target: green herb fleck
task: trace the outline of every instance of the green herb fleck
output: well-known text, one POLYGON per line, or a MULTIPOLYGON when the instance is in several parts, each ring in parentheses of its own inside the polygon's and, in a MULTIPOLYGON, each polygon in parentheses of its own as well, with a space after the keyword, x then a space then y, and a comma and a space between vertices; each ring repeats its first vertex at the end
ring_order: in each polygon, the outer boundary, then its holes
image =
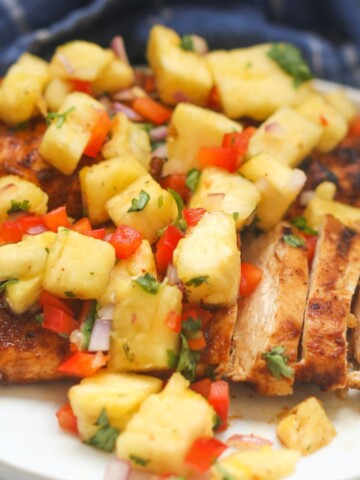
POLYGON ((181 48, 186 51, 195 51, 194 43, 193 39, 191 35, 185 35, 181 37, 180 48, 181 48))
POLYGON ((151 461, 149 459, 145 459, 141 457, 131 454, 130 453, 129 458, 132 462, 133 461, 136 465, 145 466, 151 461))
POLYGON ((237 221, 239 216, 239 212, 233 212, 232 217, 233 215, 234 220, 237 221))
POLYGON ((158 207, 159 209, 163 207, 163 197, 161 194, 158 198, 158 207))
POLYGON ((147 273, 142 276, 140 276, 134 280, 132 280, 147 292, 151 294, 155 294, 159 291, 160 285, 157 281, 155 277, 149 273, 147 273))
POLYGON ((186 282, 185 283, 186 286, 191 286, 198 287, 202 285, 204 283, 208 281, 206 280, 210 277, 207 275, 203 275, 205 276, 201 276, 195 277, 186 282))
POLYGON ((177 365, 177 371, 182 373, 188 380, 192 382, 195 378, 195 374, 196 364, 201 356, 198 352, 192 351, 189 347, 188 342, 184 334, 180 334, 181 340, 181 347, 178 364, 177 365))
POLYGON ((77 296, 71 291, 65 291, 64 293, 67 297, 71 298, 75 298, 77 296))
POLYGON ((3 293, 9 285, 11 285, 16 283, 20 280, 16 279, 10 279, 0 282, 0 293, 3 293))
POLYGON ((216 369, 215 365, 210 365, 206 368, 205 373, 205 377, 210 379, 210 380, 214 381, 216 380, 215 369, 216 369))
POLYGON ((297 218, 292 219, 290 223, 300 230, 307 234, 312 235, 316 235, 319 233, 311 227, 309 225, 306 218, 302 216, 295 217, 297 218))
POLYGON ((52 123, 53 120, 56 120, 56 126, 57 128, 61 128, 66 120, 67 119, 67 115, 74 111, 76 107, 72 106, 64 112, 63 113, 53 112, 48 113, 46 117, 46 122, 48 125, 52 123))
POLYGON ((187 172, 185 184, 193 193, 196 189, 200 178, 201 173, 199 169, 193 168, 187 172))
POLYGON ((221 426, 222 422, 222 421, 221 417, 217 414, 215 414, 213 418, 213 425, 212 429, 215 430, 216 430, 221 426))
POLYGON ((282 376, 288 378, 293 378, 294 374, 294 370, 288 366, 289 357, 285 353, 285 348, 280 346, 278 347, 274 347, 268 352, 263 354, 262 357, 266 362, 266 364, 272 375, 278 380, 280 380, 282 376))
POLYGON ((176 218, 173 224, 176 225, 181 221, 183 209, 184 207, 184 203, 180 195, 174 190, 170 188, 167 189, 167 190, 173 197, 176 203, 178 209, 178 213, 176 218))
POLYGON ((45 251, 49 254, 50 251, 48 247, 45 247, 45 251))
POLYGON ((93 328, 95 322, 97 311, 97 304, 96 300, 92 300, 87 315, 83 324, 81 327, 81 331, 83 335, 83 343, 82 348, 87 351, 90 341, 90 339, 93 328))
POLYGON ((98 419, 95 424, 100 427, 94 436, 84 441, 85 444, 91 445, 101 450, 108 452, 112 452, 114 449, 115 443, 120 431, 119 429, 111 426, 105 409, 103 409, 98 419))
POLYGON ((29 200, 25 200, 21 202, 18 202, 14 200, 11 200, 11 206, 7 213, 10 214, 22 211, 28 211, 30 208, 30 204, 29 200))
POLYGON ((42 314, 37 314, 36 316, 35 314, 35 318, 34 316, 36 322, 41 325, 42 325, 44 319, 44 315, 42 314))
POLYGON ((179 356, 176 353, 171 350, 167 350, 166 352, 167 356, 167 362, 170 369, 176 369, 179 360, 179 356))
POLYGON ((266 54, 279 65, 286 72, 293 77, 293 83, 295 88, 298 88, 302 83, 314 78, 309 67, 302 56, 300 49, 288 43, 274 43, 266 54))
POLYGON ((193 335, 194 333, 199 331, 202 327, 202 323, 200 318, 195 319, 191 317, 189 317, 184 321, 182 323, 182 327, 183 333, 185 333, 187 337, 193 335))
POLYGON ((145 208, 148 203, 150 199, 150 195, 142 189, 139 194, 139 198, 137 200, 136 198, 132 199, 131 203, 131 207, 126 211, 128 212, 137 212, 141 211, 145 208))
POLYGON ((283 238, 284 242, 290 246, 297 248, 305 246, 305 241, 303 238, 296 235, 290 234, 285 234, 287 235, 283 235, 283 238))
POLYGON ((123 343, 123 345, 122 345, 125 355, 129 362, 133 362, 135 360, 135 356, 133 352, 131 352, 129 345, 127 343, 123 343))

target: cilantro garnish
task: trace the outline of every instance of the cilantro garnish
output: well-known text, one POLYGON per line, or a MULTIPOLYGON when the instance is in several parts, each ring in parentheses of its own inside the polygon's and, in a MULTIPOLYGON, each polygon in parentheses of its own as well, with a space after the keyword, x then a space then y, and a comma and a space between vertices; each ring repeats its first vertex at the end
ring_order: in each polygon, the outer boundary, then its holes
POLYGON ((53 120, 56 120, 56 126, 57 128, 61 128, 66 120, 67 119, 67 115, 74 111, 76 107, 72 106, 64 112, 63 113, 53 112, 49 112, 46 116, 46 122, 49 126, 53 120))
POLYGON ((10 279, 0 282, 0 293, 3 293, 9 285, 11 285, 16 283, 20 280, 16 279, 10 279))
POLYGON ((288 43, 274 43, 266 54, 279 65, 286 72, 293 77, 294 88, 298 88, 303 83, 313 78, 313 76, 309 67, 302 56, 300 49, 288 43))
POLYGON ((100 427, 94 436, 84 441, 85 444, 91 445, 99 449, 103 450, 107 452, 112 452, 114 448, 116 440, 120 432, 118 428, 111 426, 105 409, 103 409, 98 419, 95 424, 100 427))
POLYGON ((23 200, 22 202, 14 201, 16 200, 11 200, 11 206, 7 213, 10 214, 22 211, 28 211, 30 208, 30 204, 29 200, 23 200))
POLYGON ((263 354, 262 357, 266 362, 266 364, 272 375, 278 380, 280 380, 282 376, 288 378, 293 378, 294 374, 294 370, 287 365, 289 358, 285 353, 285 348, 280 346, 278 347, 274 347, 268 352, 263 354))
POLYGON ((142 189, 139 194, 139 198, 137 200, 136 198, 132 199, 131 203, 131 207, 126 211, 128 212, 137 212, 141 211, 145 208, 148 203, 150 199, 150 195, 142 189))
POLYGON ((160 285, 154 276, 149 273, 147 273, 142 276, 140 276, 134 280, 132 280, 147 292, 151 294, 155 294, 159 291, 160 285))
POLYGON ((198 331, 202 328, 202 323, 200 318, 198 318, 194 319, 193 317, 189 317, 184 321, 182 323, 182 327, 183 333, 184 333, 188 336, 198 331))
POLYGON ((131 352, 129 345, 127 343, 123 343, 123 345, 122 345, 125 355, 129 362, 133 362, 135 360, 135 356, 133 352, 131 352))
POLYGON ((178 363, 179 357, 176 353, 171 350, 167 350, 167 362, 170 369, 176 369, 178 363))
POLYGON ((182 214, 184 206, 184 203, 180 195, 174 190, 170 188, 166 189, 173 197, 176 203, 178 209, 178 213, 176 218, 173 223, 173 225, 177 226, 181 229, 183 230, 184 225, 183 224, 182 218, 182 214))
POLYGON ((193 193, 196 189, 200 178, 201 173, 199 169, 193 168, 187 172, 185 184, 193 193))
POLYGON ((290 246, 297 248, 305 246, 305 241, 303 238, 296 235, 290 234, 285 234, 287 235, 283 235, 283 238, 284 242, 290 246))
POLYGON ((197 362, 201 356, 198 352, 192 351, 189 347, 188 342, 184 334, 180 334, 181 342, 181 348, 178 362, 176 370, 182 373, 185 378, 192 382, 195 378, 195 371, 197 362))
POLYGON ((180 49, 181 48, 186 51, 195 51, 195 49, 193 39, 191 35, 183 35, 181 39, 180 45, 180 49))
POLYGON ((97 304, 96 300, 92 300, 90 306, 90 307, 84 322, 81 328, 81 331, 83 335, 83 346, 82 346, 84 350, 87 350, 90 342, 90 339, 93 328, 95 322, 97 310, 97 304))
POLYGON ((300 230, 307 234, 312 235, 316 235, 319 233, 311 227, 309 225, 306 218, 302 216, 295 217, 297 218, 292 219, 290 223, 300 230))
POLYGON ((195 277, 186 282, 185 283, 186 286, 192 286, 197 287, 201 285, 206 282, 209 276, 207 275, 203 275, 205 276, 201 276, 195 277))
POLYGON ((142 466, 146 466, 150 461, 149 459, 145 459, 136 455, 130 454, 129 457, 129 459, 133 461, 136 464, 142 466))

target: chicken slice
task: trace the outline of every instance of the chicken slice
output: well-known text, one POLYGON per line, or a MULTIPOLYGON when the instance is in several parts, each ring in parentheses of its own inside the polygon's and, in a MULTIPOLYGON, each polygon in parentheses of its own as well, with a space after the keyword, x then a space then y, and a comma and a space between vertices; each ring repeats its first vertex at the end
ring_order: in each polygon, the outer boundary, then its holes
POLYGON ((233 380, 250 382, 259 393, 266 395, 286 395, 291 394, 294 380, 293 376, 276 378, 271 372, 263 354, 269 353, 276 347, 282 347, 287 358, 287 366, 292 368, 297 360, 298 345, 302 329, 303 316, 307 291, 308 269, 306 249, 301 246, 297 247, 291 246, 288 235, 296 235, 294 228, 287 224, 281 223, 273 230, 256 238, 250 236, 245 239, 242 245, 242 261, 252 263, 263 270, 263 278, 256 290, 250 295, 240 300, 238 315, 233 337, 231 357, 227 370, 227 376, 233 380))
POLYGON ((323 390, 334 390, 346 387, 348 375, 346 329, 353 295, 360 275, 360 236, 358 232, 345 226, 332 216, 328 215, 324 219, 319 235, 311 275, 303 331, 301 359, 296 368, 296 380, 303 382, 313 382, 319 385, 323 390))

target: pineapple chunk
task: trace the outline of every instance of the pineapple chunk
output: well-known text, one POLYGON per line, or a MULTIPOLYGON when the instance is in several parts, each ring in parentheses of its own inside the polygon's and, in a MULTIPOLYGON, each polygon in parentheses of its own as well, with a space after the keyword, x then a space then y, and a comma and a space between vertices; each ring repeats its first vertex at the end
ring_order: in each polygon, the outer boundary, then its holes
POLYGON ((71 406, 77 419, 77 424, 79 433, 82 440, 86 440, 90 438, 95 434, 99 427, 95 424, 103 409, 105 409, 110 425, 117 428, 121 431, 125 428, 128 422, 137 411, 145 399, 151 394, 158 393, 162 388, 162 381, 155 377, 133 374, 120 374, 105 372, 101 372, 83 380, 77 385, 71 387, 68 394, 71 406))
POLYGON ((48 195, 39 187, 33 183, 25 180, 15 175, 8 175, 0 178, 0 221, 4 221, 10 211, 16 212, 14 211, 24 210, 36 214, 41 215, 47 212, 48 195))
POLYGON ((157 293, 150 293, 133 281, 125 297, 115 308, 111 335, 109 371, 136 371, 165 370, 169 368, 167 351, 178 352, 179 340, 179 334, 170 329, 166 324, 166 319, 170 312, 181 313, 182 292, 175 286, 171 286, 164 283, 159 285, 157 293))
POLYGON ((258 190, 253 184, 237 174, 229 174, 226 170, 215 167, 206 167, 202 172, 197 188, 190 201, 189 206, 191 208, 202 207, 209 211, 219 211, 233 215, 237 231, 241 229, 249 220, 254 212, 260 199, 260 195, 258 190))
POLYGON ((72 89, 70 83, 64 80, 57 78, 53 78, 48 84, 45 91, 44 97, 49 111, 57 112, 59 110, 67 95, 71 93, 72 89))
POLYGON ((164 175, 176 173, 185 173, 192 168, 199 168, 197 157, 198 152, 201 147, 221 146, 223 140, 224 134, 231 132, 240 132, 242 129, 241 125, 227 118, 221 114, 189 104, 181 103, 175 109, 172 116, 167 139, 168 151, 168 160, 165 164, 163 170, 164 175))
POLYGON ((149 273, 156 278, 156 269, 154 255, 148 240, 143 240, 141 244, 133 254, 128 259, 119 261, 111 271, 109 281, 106 290, 99 301, 100 305, 104 306, 108 304, 117 304, 127 296, 132 287, 132 280, 147 273, 149 273))
POLYGON ((190 229, 185 238, 180 240, 173 254, 173 262, 177 269, 178 275, 186 287, 188 299, 191 303, 211 305, 231 305, 236 301, 239 288, 240 272, 240 254, 237 244, 237 239, 234 219, 229 215, 218 212, 207 212, 202 218, 197 225, 190 229))
POLYGON ((124 113, 120 112, 113 117, 111 132, 111 139, 105 143, 101 151, 102 154, 105 159, 109 159, 117 157, 132 155, 148 170, 150 166, 151 152, 150 138, 143 126, 131 122, 124 113))
POLYGON ((256 131, 250 140, 247 155, 248 159, 260 153, 266 153, 272 156, 281 163, 293 167, 298 165, 314 148, 317 144, 323 131, 321 127, 308 120, 294 110, 288 107, 282 107, 267 119, 256 131))
POLYGON ((51 293, 59 297, 65 298, 70 296, 85 299, 96 299, 100 298, 106 288, 111 269, 113 268, 115 261, 115 252, 113 247, 109 243, 89 237, 68 229, 62 228, 58 231, 55 241, 50 250, 46 266, 43 284, 44 288, 51 293))
POLYGON ((95 94, 98 95, 105 92, 112 93, 117 91, 128 87, 132 85, 134 81, 134 74, 131 66, 127 64, 121 60, 117 58, 113 58, 109 64, 105 68, 101 73, 101 75, 92 83, 92 87, 95 94))
POLYGON ((147 51, 147 57, 150 65, 155 74, 158 92, 162 101, 173 106, 178 103, 178 96, 182 95, 192 103, 199 105, 205 105, 209 96, 213 83, 212 77, 207 65, 204 57, 196 52, 183 50, 180 46, 181 40, 176 32, 161 25, 156 25, 151 29, 150 34, 147 51))
POLYGON ((320 95, 314 94, 302 103, 297 109, 298 113, 299 113, 322 128, 322 133, 316 147, 320 152, 328 152, 337 146, 347 133, 348 129, 347 123, 343 116, 334 108, 320 95))
POLYGON ((52 76, 66 79, 70 78, 87 81, 93 81, 100 77, 102 73, 115 57, 114 53, 110 50, 106 50, 94 43, 76 40, 62 45, 57 48, 55 53, 51 59, 50 68, 52 76))
POLYGON ((325 100, 336 110, 343 116, 347 123, 350 123, 357 115, 357 109, 355 105, 351 102, 347 95, 345 91, 341 89, 337 89, 325 94, 324 95, 325 100))
POLYGON ((143 403, 139 410, 130 421, 125 430, 117 439, 116 452, 118 457, 131 461, 135 467, 158 474, 167 474, 171 472, 177 475, 186 475, 192 471, 184 462, 186 455, 192 444, 198 437, 213 437, 213 420, 215 412, 203 397, 188 388, 189 382, 178 373, 174 373, 161 393, 149 396, 143 403), (145 459, 142 465, 136 464, 136 458, 145 459))
POLYGON ((91 136, 91 133, 99 117, 99 112, 104 111, 104 106, 90 96, 84 93, 74 92, 67 96, 61 106, 59 113, 66 115, 63 124, 59 123, 59 119, 55 119, 47 129, 42 140, 39 150, 40 154, 53 166, 65 174, 70 175, 75 169, 91 136))
POLYGON ((339 220, 344 224, 350 227, 360 220, 360 208, 359 208, 344 204, 340 202, 325 198, 321 192, 323 189, 324 184, 329 184, 325 182, 316 187, 315 194, 308 203, 304 212, 304 215, 308 222, 312 227, 317 228, 321 223, 325 215, 330 214, 339 220))
POLYGON ((116 225, 124 224, 131 226, 137 230, 151 243, 157 240, 159 231, 174 221, 177 215, 177 206, 175 201, 171 194, 165 190, 148 174, 141 177, 128 186, 125 190, 111 198, 106 205, 107 212, 116 225), (132 200, 140 198, 141 192, 146 192, 149 196, 149 201, 141 211, 128 211, 132 205, 132 200))
POLYGON ((84 207, 91 221, 95 225, 104 222, 110 218, 106 210, 106 203, 109 199, 125 189, 134 181, 147 173, 146 169, 130 154, 126 154, 121 157, 115 158, 101 162, 90 167, 84 167, 80 172, 80 180, 83 202, 84 207))
POLYGON ((6 288, 5 301, 10 308, 14 313, 19 315, 29 310, 32 306, 36 304, 40 297, 42 289, 42 274, 33 278, 25 280, 21 280, 13 284, 9 284, 6 288))
POLYGON ((283 217, 292 203, 300 192, 306 181, 306 176, 304 172, 298 169, 293 169, 280 163, 271 156, 263 153, 252 158, 241 167, 240 172, 246 178, 256 183, 256 185, 261 194, 261 199, 257 207, 256 214, 258 222, 256 226, 262 230, 266 231, 274 227, 283 217))
POLYGON ((319 400, 314 397, 310 397, 297 405, 277 424, 277 434, 280 441, 287 447, 299 450, 304 455, 309 454, 328 444, 336 434, 336 430, 328 418, 319 400))
POLYGON ((267 446, 259 450, 239 451, 219 460, 212 468, 211 473, 211 480, 222 480, 226 478, 232 478, 238 480, 277 480, 286 477, 294 472, 296 464, 300 456, 298 451, 289 449, 273 450, 267 446))
POLYGON ((9 70, 3 80, 0 87, 0 119, 11 126, 28 120, 32 115, 36 113, 36 108, 41 100, 43 90, 50 79, 49 68, 48 64, 38 57, 25 53, 19 59, 9 70))
POLYGON ((256 46, 228 51, 214 51, 207 55, 207 60, 215 82, 225 114, 231 118, 238 118, 242 116, 248 116, 260 120, 265 119, 282 106, 295 106, 299 104, 309 95, 310 88, 306 83, 298 88, 294 88, 293 79, 280 66, 267 55, 270 48, 270 43, 256 46))

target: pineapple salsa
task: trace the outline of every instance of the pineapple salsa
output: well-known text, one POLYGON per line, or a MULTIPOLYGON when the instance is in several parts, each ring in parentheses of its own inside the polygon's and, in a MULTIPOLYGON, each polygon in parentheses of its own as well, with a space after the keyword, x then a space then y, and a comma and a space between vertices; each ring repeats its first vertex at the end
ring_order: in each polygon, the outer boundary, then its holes
MULTIPOLYGON (((78 435, 83 442, 116 455, 127 478, 131 467, 167 478, 187 478, 206 473, 210 479, 278 479, 293 472, 300 453, 309 454, 330 441, 336 433, 319 402, 313 397, 294 408, 278 427, 279 438, 287 448, 275 451, 264 438, 254 442, 238 437, 235 451, 227 453, 228 445, 215 438, 216 432, 227 429, 230 390, 224 365, 230 350, 231 336, 219 345, 216 325, 236 315, 237 300, 254 293, 264 273, 253 264, 241 262, 241 231, 252 229, 268 232, 282 220, 303 188, 307 176, 298 166, 311 151, 330 152, 345 136, 357 112, 342 90, 320 95, 311 84, 311 73, 297 48, 287 44, 268 44, 226 51, 208 51, 205 41, 193 34, 180 38, 176 32, 157 24, 151 31, 146 54, 151 69, 132 69, 125 56, 121 37, 114 39, 112 50, 79 40, 58 47, 50 62, 25 53, 9 70, 0 86, 0 120, 13 129, 42 117, 47 125, 38 151, 49 164, 65 176, 78 175, 85 216, 71 219, 63 205, 48 211, 48 194, 38 185, 16 175, 0 177, 0 286, 7 308, 17 315, 32 311, 43 328, 69 338, 71 355, 57 367, 57 372, 80 379, 68 392, 69 402, 56 413, 61 427, 78 435), (299 417, 306 415, 317 420, 304 434, 299 417), (85 156, 90 160, 85 167, 80 162, 85 156)), ((304 216, 293 221, 297 234, 284 235, 284 241, 294 248, 307 248, 310 263, 319 224, 327 212, 347 223, 360 218, 360 209, 336 202, 331 184, 321 184, 307 205, 304 216)), ((275 379, 293 379, 294 374, 282 345, 262 354, 268 369, 275 379)))

